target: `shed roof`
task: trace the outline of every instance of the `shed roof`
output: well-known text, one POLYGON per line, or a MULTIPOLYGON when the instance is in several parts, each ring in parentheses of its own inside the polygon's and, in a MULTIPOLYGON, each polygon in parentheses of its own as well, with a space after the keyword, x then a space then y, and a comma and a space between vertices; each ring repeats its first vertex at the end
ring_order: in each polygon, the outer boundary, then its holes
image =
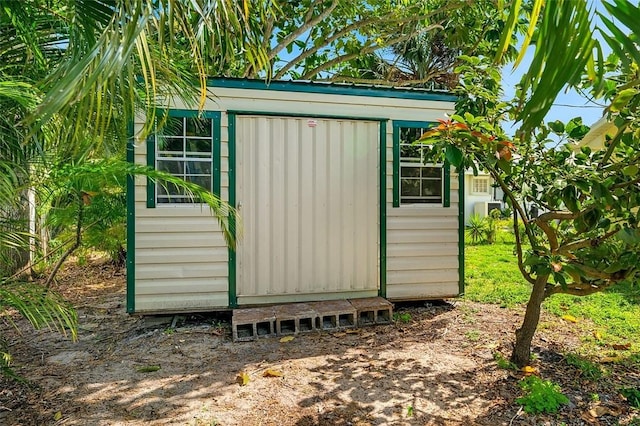
POLYGON ((374 85, 351 83, 340 83, 292 80, 288 81, 277 80, 269 81, 250 79, 215 77, 207 80, 208 87, 234 88, 311 93, 345 95, 392 98, 450 102, 455 102, 458 98, 447 91, 431 90, 421 88, 405 87, 397 87, 381 85, 374 85))

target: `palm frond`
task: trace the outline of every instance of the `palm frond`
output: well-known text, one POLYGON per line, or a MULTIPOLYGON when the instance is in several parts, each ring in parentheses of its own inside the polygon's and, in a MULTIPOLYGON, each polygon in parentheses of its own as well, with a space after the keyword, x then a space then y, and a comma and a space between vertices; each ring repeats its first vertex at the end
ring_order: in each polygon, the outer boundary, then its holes
POLYGON ((26 319, 35 329, 48 328, 59 332, 66 336, 69 335, 74 341, 77 337, 77 314, 71 305, 56 293, 36 284, 25 282, 0 283, 0 316, 10 315, 12 309, 26 319))

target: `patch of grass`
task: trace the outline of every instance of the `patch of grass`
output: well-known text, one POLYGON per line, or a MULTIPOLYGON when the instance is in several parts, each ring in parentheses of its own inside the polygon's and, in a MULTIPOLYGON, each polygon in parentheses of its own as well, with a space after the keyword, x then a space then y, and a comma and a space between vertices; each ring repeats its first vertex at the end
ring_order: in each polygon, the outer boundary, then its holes
POLYGON ((470 330, 472 331, 468 331, 465 333, 465 337, 471 342, 478 342, 480 339, 480 333, 476 330, 470 330))
POLYGON ((503 356, 500 352, 496 352, 493 354, 494 360, 495 360, 498 367, 498 368, 502 369, 511 370, 518 370, 517 366, 509 360, 503 356))
POLYGON ((636 408, 640 409, 640 388, 624 388, 620 390, 620 393, 626 398, 630 405, 636 408))
MULTIPOLYGON (((631 349, 624 354, 629 362, 636 363, 640 361, 640 324, 640 285, 631 283, 621 283, 606 291, 583 297, 564 295, 555 295, 548 299, 543 305, 546 310, 558 316, 570 315, 578 319, 578 326, 582 327, 586 345, 593 351, 604 346, 631 343, 631 349), (592 338, 595 333, 597 338, 592 338)), ((483 245, 467 246, 465 250, 466 261, 465 298, 477 302, 498 304, 505 307, 513 307, 527 302, 531 287, 522 277, 518 269, 513 245, 497 243, 492 245, 483 245)))
POLYGON ((412 317, 410 313, 406 312, 395 312, 393 315, 393 320, 396 322, 404 323, 408 323, 411 321, 412 317))
POLYGON ((569 399, 561 391, 559 385, 547 380, 543 380, 537 376, 533 375, 524 378, 518 383, 525 395, 515 400, 517 403, 522 405, 525 412, 530 414, 547 413, 551 414, 557 412, 558 408, 562 405, 569 403, 569 399))
POLYGON ((567 364, 575 367, 580 371, 582 377, 592 381, 597 380, 601 378, 603 374, 602 370, 599 365, 573 353, 568 353, 565 357, 567 364))
POLYGON ((485 303, 492 303, 507 307, 511 307, 527 302, 530 290, 530 286, 522 277, 517 267, 516 258, 513 251, 513 245, 507 244, 467 246, 465 250, 465 263, 466 280, 465 297, 470 300, 485 303))

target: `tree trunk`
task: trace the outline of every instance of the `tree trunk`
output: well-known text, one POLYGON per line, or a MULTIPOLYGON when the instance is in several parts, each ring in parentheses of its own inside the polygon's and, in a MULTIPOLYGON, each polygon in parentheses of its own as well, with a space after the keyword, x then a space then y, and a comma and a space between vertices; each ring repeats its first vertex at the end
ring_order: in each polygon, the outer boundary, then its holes
POLYGON ((537 277, 527 304, 525 316, 521 327, 515 331, 516 336, 515 343, 511 357, 511 361, 519 367, 523 367, 529 363, 531 354, 531 343, 539 322, 541 310, 541 304, 544 300, 545 296, 545 289, 549 275, 543 275, 537 277))

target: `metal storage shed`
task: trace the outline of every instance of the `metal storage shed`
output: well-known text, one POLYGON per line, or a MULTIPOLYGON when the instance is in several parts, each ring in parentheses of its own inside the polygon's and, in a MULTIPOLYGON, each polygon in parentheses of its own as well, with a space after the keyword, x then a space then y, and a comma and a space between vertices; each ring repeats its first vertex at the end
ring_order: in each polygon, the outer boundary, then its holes
MULTIPOLYGON (((426 128, 453 109, 453 95, 414 89, 298 82, 213 79, 209 81, 209 94, 203 111, 190 110, 178 101, 166 105, 173 124, 150 138, 133 138, 128 150, 128 160, 166 170, 211 189, 239 210, 242 222, 236 250, 228 250, 218 225, 207 209, 180 196, 179 192, 139 177, 128 181, 128 208, 127 312, 168 312, 214 310, 242 306, 380 296, 393 300, 430 299, 457 296, 463 292, 463 179, 441 164, 422 164, 420 147, 409 144, 426 128)), ((135 122, 134 135, 139 133, 143 122, 135 122)))

